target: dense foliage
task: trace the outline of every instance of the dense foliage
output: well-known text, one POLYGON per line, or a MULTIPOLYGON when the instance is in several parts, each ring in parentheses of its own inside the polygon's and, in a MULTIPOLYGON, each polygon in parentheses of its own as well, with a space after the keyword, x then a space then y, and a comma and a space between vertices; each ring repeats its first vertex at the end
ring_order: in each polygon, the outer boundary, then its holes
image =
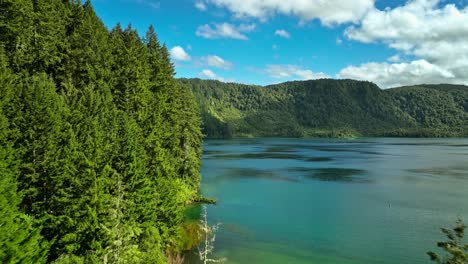
POLYGON ((381 136, 425 136, 429 137, 468 136, 468 88, 464 86, 436 85, 429 85, 382 90, 373 83, 349 80, 324 80, 288 82, 264 87, 195 79, 179 79, 182 84, 191 86, 201 109, 204 133, 209 137, 276 136, 301 137, 305 136, 328 137, 381 136))
POLYGON ((186 204, 197 197, 200 179, 199 172, 201 153, 201 122, 195 100, 189 88, 180 85, 174 78, 174 69, 165 46, 160 43, 152 26, 143 38, 130 26, 123 30, 119 24, 109 32, 94 12, 91 3, 72 0, 0 0, 0 257, 0 263, 166 263, 166 255, 177 249, 177 243, 186 204))
POLYGON ((396 105, 409 115, 415 120, 421 129, 413 132, 415 136, 468 136, 468 87, 457 85, 446 85, 424 85, 404 87, 392 89, 386 91, 395 99, 396 105))
POLYGON ((432 261, 441 264, 464 264, 468 263, 468 244, 464 244, 464 239, 465 231, 466 227, 463 222, 459 219, 456 224, 456 226, 452 229, 441 228, 442 233, 447 237, 448 241, 438 242, 437 246, 445 252, 447 256, 441 256, 436 253, 431 251, 427 253, 432 261))

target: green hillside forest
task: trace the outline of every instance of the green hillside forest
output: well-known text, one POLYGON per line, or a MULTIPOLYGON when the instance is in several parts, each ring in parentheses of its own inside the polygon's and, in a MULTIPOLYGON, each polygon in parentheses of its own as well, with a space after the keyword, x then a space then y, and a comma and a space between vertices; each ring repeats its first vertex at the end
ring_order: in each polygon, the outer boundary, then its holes
POLYGON ((376 136, 435 137, 459 137, 468 136, 468 87, 452 85, 422 85, 382 90, 373 83, 353 80, 331 80, 327 79, 289 82, 265 87, 196 79, 179 79, 182 85, 191 87, 200 106, 203 122, 203 131, 208 137, 219 138, 259 136, 278 137, 343 137, 376 136))
POLYGON ((201 144, 200 120, 197 107, 191 91, 174 80, 174 68, 170 61, 167 48, 160 43, 152 26, 144 35, 136 31, 130 26, 123 28, 117 24, 110 32, 96 15, 89 1, 52 0, 48 1, 26 0, 2 0, 0 6, 0 263, 167 263, 167 256, 178 251, 183 229, 182 225, 186 206, 199 196, 201 144))

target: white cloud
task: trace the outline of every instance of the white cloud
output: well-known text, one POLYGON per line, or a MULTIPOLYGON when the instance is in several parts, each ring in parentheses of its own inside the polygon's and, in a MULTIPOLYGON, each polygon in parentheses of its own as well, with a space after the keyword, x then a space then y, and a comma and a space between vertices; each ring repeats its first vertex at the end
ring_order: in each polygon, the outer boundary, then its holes
POLYGON ((277 30, 275 31, 275 35, 281 37, 289 39, 291 37, 289 32, 286 31, 286 30, 280 29, 282 30, 277 30))
POLYGON ((181 46, 175 46, 170 50, 170 54, 171 56, 174 60, 183 61, 189 61, 191 60, 191 56, 188 54, 186 52, 181 46))
POLYGON ((199 77, 207 79, 216 80, 218 80, 224 82, 224 78, 223 78, 219 76, 211 70, 209 69, 204 69, 199 73, 199 77))
POLYGON ((206 24, 198 27, 196 34, 198 36, 210 39, 227 38, 237 39, 244 40, 248 40, 248 37, 244 33, 252 32, 256 28, 256 24, 241 24, 238 26, 232 24, 226 23, 222 23, 220 24, 213 24, 213 26, 206 24))
POLYGON ((401 57, 397 54, 392 56, 387 59, 390 63, 391 62, 395 63, 400 62, 402 61, 401 57))
POLYGON ((228 9, 238 17, 253 17, 261 20, 265 20, 272 16, 278 14, 295 16, 303 21, 307 21, 315 19, 319 19, 323 24, 327 25, 340 24, 348 22, 358 22, 374 5, 374 0, 311 0, 241 0, 208 0, 206 1, 220 7, 224 7, 228 9))
POLYGON ((343 40, 340 38, 336 38, 335 42, 338 46, 339 45, 343 44, 343 40))
POLYGON ((458 83, 459 81, 451 72, 444 69, 425 60, 417 60, 410 63, 396 63, 390 64, 385 62, 383 63, 368 63, 357 66, 350 66, 340 71, 337 77, 341 78, 363 80, 371 81, 383 88, 387 88, 408 85, 431 83, 458 83))
MULTIPOLYGON (((461 10, 452 4, 442 5, 443 1, 437 0, 413 0, 393 9, 379 10, 374 8, 366 15, 358 26, 351 26, 346 29, 345 35, 350 39, 366 43, 378 42, 396 50, 401 54, 416 58, 412 62, 395 64, 377 63, 369 63, 353 69, 366 68, 369 72, 368 80, 376 79, 371 75, 378 70, 387 70, 396 74, 392 75, 382 74, 381 78, 390 78, 386 80, 379 80, 386 87, 391 86, 396 82, 403 84, 426 83, 459 83, 468 84, 468 6, 461 10), (418 74, 412 74, 418 69, 418 74), (369 67, 376 67, 375 70, 369 67)), ((401 58, 398 54, 388 59, 391 63, 401 62, 401 58)))
POLYGON ((209 55, 201 59, 209 66, 218 68, 223 69, 230 69, 234 66, 233 65, 231 62, 227 61, 220 57, 216 55, 209 55))
POLYGON ((268 65, 264 71, 271 77, 279 79, 289 79, 291 78, 304 80, 317 79, 329 78, 330 77, 321 72, 320 73, 316 73, 312 71, 307 69, 303 69, 302 67, 295 65, 274 64, 268 65))
POLYGON ((197 1, 195 4, 195 6, 198 10, 202 11, 206 11, 207 9, 206 5, 205 3, 201 1, 197 1))

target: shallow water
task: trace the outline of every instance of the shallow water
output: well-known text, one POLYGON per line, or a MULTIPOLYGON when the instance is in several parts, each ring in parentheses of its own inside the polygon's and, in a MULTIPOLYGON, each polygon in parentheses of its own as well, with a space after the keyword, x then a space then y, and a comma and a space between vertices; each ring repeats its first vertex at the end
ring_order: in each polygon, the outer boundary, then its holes
MULTIPOLYGON (((202 191, 206 196, 218 198, 218 205, 208 206, 208 215, 211 223, 222 222, 215 245, 216 257, 227 257, 227 263, 303 263, 404 264, 430 263, 425 252, 436 248, 435 243, 443 238, 438 227, 452 227, 457 217, 463 217, 468 223, 468 139, 398 139, 378 138, 374 139, 341 140, 279 139, 209 140, 205 141, 202 172, 203 178, 202 191)), ((197 262, 190 258, 189 263, 197 262)))

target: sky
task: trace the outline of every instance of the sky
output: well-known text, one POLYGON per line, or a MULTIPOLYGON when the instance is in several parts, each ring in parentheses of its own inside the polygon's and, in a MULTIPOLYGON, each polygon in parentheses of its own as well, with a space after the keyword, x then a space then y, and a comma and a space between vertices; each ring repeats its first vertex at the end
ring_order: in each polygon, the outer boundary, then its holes
POLYGON ((304 80, 325 78, 366 80, 374 82, 382 88, 388 88, 406 85, 448 83, 468 85, 468 0, 252 0, 92 0, 93 5, 98 15, 110 30, 119 22, 125 27, 130 23, 143 37, 150 24, 154 26, 161 42, 167 45, 177 73, 176 77, 209 79, 250 84, 265 85, 294 80, 304 80))

